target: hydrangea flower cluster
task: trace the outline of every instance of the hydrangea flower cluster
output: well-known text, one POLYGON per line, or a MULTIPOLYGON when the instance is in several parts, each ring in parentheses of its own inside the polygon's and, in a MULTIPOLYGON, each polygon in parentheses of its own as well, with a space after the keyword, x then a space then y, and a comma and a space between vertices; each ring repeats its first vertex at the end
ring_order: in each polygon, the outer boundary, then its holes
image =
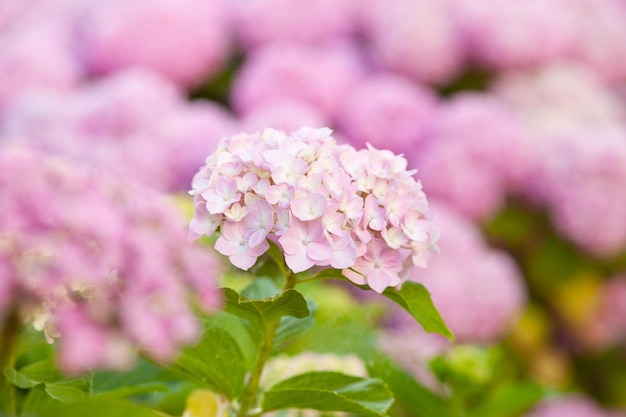
POLYGON ((526 417, 558 417, 562 416, 581 417, 617 417, 624 415, 620 413, 613 413, 607 410, 603 410, 591 399, 583 395, 569 395, 567 396, 546 400, 532 410, 526 417))
POLYGON ((328 129, 303 128, 291 134, 271 129, 256 134, 241 134, 223 139, 194 178, 190 194, 194 195, 195 215, 190 225, 190 234, 195 237, 213 234, 219 227, 220 235, 215 244, 216 250, 228 257, 234 266, 248 270, 269 247, 267 239, 274 241, 282 248, 287 266, 296 274, 316 266, 341 269, 347 278, 360 285, 367 285, 380 294, 386 287, 399 285, 403 281, 402 272, 412 266, 425 266, 431 252, 435 250, 438 231, 432 223, 426 196, 419 181, 413 177, 414 171, 406 171, 406 159, 389 152, 370 148, 358 151, 347 145, 338 145, 328 129))
POLYGON ((177 85, 185 88, 199 84, 206 77, 211 77, 221 69, 230 55, 231 41, 223 2, 218 0, 111 0, 113 1, 91 3, 82 9, 76 22, 78 56, 85 64, 90 73, 98 75, 111 73, 125 68, 140 67, 152 69, 177 85))
POLYGON ((626 245, 626 160, 626 128, 606 130, 596 130, 592 133, 554 138, 543 146, 546 156, 539 173, 540 183, 539 191, 549 209, 556 229, 564 236, 592 255, 603 257, 619 256, 626 245), (576 190, 574 195, 570 190, 576 190))
POLYGON ((197 167, 202 164, 204 155, 212 151, 221 137, 238 132, 236 120, 225 108, 211 101, 187 103, 175 86, 151 71, 135 69, 118 72, 107 78, 65 94, 42 92, 24 95, 7 108, 0 129, 0 139, 22 143, 27 142, 55 154, 61 154, 79 163, 84 163, 142 181, 159 190, 186 190, 197 167))
POLYGON ((77 169, 61 160, 23 148, 4 147, 0 153, 0 323, 11 314, 19 314, 21 318, 34 320, 35 327, 45 331, 49 339, 59 339, 58 362, 63 371, 71 373, 97 368, 127 368, 132 362, 135 346, 158 360, 171 360, 180 345, 194 341, 200 330, 189 304, 187 285, 195 287, 200 303, 208 308, 216 308, 220 302, 213 277, 220 264, 214 254, 188 244, 183 221, 176 209, 160 195, 143 186, 134 186, 126 180, 123 185, 117 179, 77 169), (15 181, 16 176, 28 181, 15 181))
POLYGON ((526 136, 523 126, 502 102, 490 95, 474 93, 463 93, 456 96, 441 106, 435 115, 427 135, 412 149, 407 147, 405 152, 411 165, 420 167, 421 176, 424 180, 427 193, 450 204, 471 219, 478 220, 489 218, 502 207, 508 189, 517 187, 527 176, 527 154, 524 148, 526 136), (460 174, 466 172, 472 175, 460 174))
POLYGON ((346 98, 345 103, 337 114, 337 125, 355 147, 364 147, 366 143, 398 153, 414 148, 432 127, 430 123, 435 119, 439 103, 434 93, 426 87, 412 82, 405 78, 391 73, 383 73, 373 76, 367 77, 354 88, 346 98))

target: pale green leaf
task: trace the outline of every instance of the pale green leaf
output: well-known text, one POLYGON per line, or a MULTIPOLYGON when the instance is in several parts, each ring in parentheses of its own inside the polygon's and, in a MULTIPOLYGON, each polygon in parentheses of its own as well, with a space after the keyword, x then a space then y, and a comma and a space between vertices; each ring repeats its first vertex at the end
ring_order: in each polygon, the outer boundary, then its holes
POLYGON ((327 412, 344 412, 366 416, 376 417, 385 416, 393 401, 392 394, 381 380, 370 378, 364 378, 333 372, 311 372, 301 374, 278 383, 265 392, 263 399, 263 411, 270 411, 288 408, 311 409, 327 412))
POLYGON ((383 293, 383 295, 394 301, 412 315, 422 326, 428 332, 432 332, 440 334, 454 341, 454 335, 442 319, 432 300, 428 291, 423 285, 412 281, 406 281, 399 290, 392 288, 387 288, 383 293))

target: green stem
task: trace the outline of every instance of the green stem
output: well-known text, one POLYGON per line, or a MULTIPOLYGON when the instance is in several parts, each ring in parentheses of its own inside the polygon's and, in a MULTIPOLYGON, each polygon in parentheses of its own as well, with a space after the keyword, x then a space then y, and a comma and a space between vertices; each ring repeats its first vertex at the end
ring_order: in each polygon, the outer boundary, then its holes
MULTIPOLYGON (((237 417, 248 417, 249 412, 255 404, 264 367, 272 351, 275 336, 279 325, 279 320, 266 328, 264 340, 256 362, 245 390, 242 395, 237 417)), ((285 271, 285 284, 283 290, 293 289, 297 282, 295 274, 290 271, 285 271)), ((252 415, 259 414, 256 410, 252 415)))
POLYGON ((16 415, 16 388, 4 375, 5 369, 14 367, 15 358, 14 353, 15 341, 20 328, 19 314, 16 309, 11 309, 5 318, 0 335, 0 372, 3 372, 0 376, 0 394, 2 397, 5 411, 11 416, 16 415))
POLYGON ((249 382, 243 395, 238 413, 238 417, 246 417, 248 413, 255 403, 259 386, 262 373, 265 365, 269 357, 273 347, 273 341, 280 322, 276 322, 267 329, 266 335, 254 368, 251 374, 249 382))

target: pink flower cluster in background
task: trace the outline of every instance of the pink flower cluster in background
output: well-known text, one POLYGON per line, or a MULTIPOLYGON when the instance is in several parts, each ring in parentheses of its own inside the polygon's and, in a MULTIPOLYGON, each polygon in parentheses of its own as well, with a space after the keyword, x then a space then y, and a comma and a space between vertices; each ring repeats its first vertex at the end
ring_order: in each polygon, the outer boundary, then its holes
POLYGON ((207 101, 187 103, 176 88, 155 73, 137 69, 123 71, 71 93, 63 94, 48 92, 25 94, 7 109, 0 130, 6 141, 31 144, 43 150, 71 158, 77 163, 96 166, 145 183, 154 189, 167 191, 188 189, 191 178, 203 161, 203 156, 212 151, 221 137, 235 133, 238 129, 234 117, 219 104, 207 101))
POLYGON ((256 134, 242 134, 223 139, 194 178, 190 193, 195 196, 196 213, 189 229, 194 236, 211 235, 219 228, 220 235, 214 247, 240 269, 249 269, 263 253, 269 249, 268 238, 281 245, 288 266, 295 274, 317 266, 341 269, 346 277, 360 285, 366 284, 379 293, 387 287, 401 284, 407 265, 426 266, 430 252, 436 249, 437 230, 431 222, 426 197, 419 183, 406 168, 407 160, 390 152, 371 148, 358 151, 348 145, 338 145, 328 129, 303 128, 291 134, 269 129, 256 134))
POLYGON ((603 409, 591 399, 583 395, 574 394, 555 398, 544 401, 529 413, 525 416, 530 417, 560 417, 564 416, 579 417, 619 417, 624 415, 618 412, 612 412, 603 409))
POLYGON ((101 367, 128 368, 132 363, 135 346, 158 360, 172 360, 179 345, 194 341, 200 330, 189 303, 188 289, 193 288, 198 302, 206 308, 217 308, 220 302, 215 287, 220 263, 213 253, 187 245, 184 221, 170 202, 146 187, 99 173, 84 171, 62 160, 21 147, 5 147, 0 154, 0 319, 11 311, 19 313, 22 319, 30 319, 52 339, 59 339, 58 362, 63 371, 78 372, 101 367))

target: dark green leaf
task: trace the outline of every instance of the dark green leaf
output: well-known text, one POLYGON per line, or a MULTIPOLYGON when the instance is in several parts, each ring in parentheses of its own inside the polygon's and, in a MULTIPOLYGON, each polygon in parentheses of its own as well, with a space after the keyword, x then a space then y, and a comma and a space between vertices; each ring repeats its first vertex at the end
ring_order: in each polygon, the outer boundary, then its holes
POLYGON ((229 313, 240 317, 260 325, 264 327, 269 324, 278 320, 284 316, 292 316, 298 318, 302 318, 309 315, 309 311, 307 307, 306 301, 302 295, 295 290, 286 290, 274 296, 260 300, 253 300, 246 297, 229 288, 224 288, 225 305, 224 310, 229 313))
POLYGON ((275 348, 278 349, 288 340, 310 329, 314 326, 315 322, 314 314, 316 309, 316 304, 310 299, 306 299, 307 305, 310 314, 307 316, 302 318, 298 318, 291 316, 282 317, 274 339, 275 348))
POLYGON ((278 383, 271 388, 264 394, 263 403, 263 411, 269 411, 287 408, 314 409, 321 411, 337 411, 375 417, 385 416, 393 401, 392 395, 385 385, 380 380, 372 378, 362 378, 334 372, 311 372, 301 374, 278 383))
POLYGON ((399 290, 392 288, 387 288, 382 294, 395 302, 411 314, 422 326, 428 332, 433 332, 441 334, 451 340, 454 340, 454 336, 441 317, 431 299, 430 294, 424 286, 416 282, 410 281, 406 281, 399 290))
POLYGON ((208 320, 205 327, 201 341, 194 346, 185 348, 181 353, 176 363, 172 366, 173 370, 177 371, 201 383, 216 392, 221 393, 231 399, 236 398, 242 390, 247 369, 247 361, 237 342, 230 332, 217 321, 208 320))
POLYGON ((469 417, 510 417, 519 416, 530 408, 542 398, 543 394, 541 387, 536 384, 527 382, 529 383, 509 383, 498 386, 488 397, 482 404, 470 411, 467 415, 469 417))
POLYGON ((419 416, 438 417, 452 417, 453 413, 447 400, 436 395, 416 381, 413 377, 401 369, 389 359, 383 355, 377 354, 367 361, 367 367, 370 375, 384 380, 391 390, 394 396, 400 403, 414 414, 419 416))
POLYGON ((139 386, 150 383, 163 379, 164 369, 143 359, 139 359, 133 369, 127 372, 103 371, 99 371, 94 374, 93 381, 93 390, 94 394, 102 394, 128 387, 139 386))

